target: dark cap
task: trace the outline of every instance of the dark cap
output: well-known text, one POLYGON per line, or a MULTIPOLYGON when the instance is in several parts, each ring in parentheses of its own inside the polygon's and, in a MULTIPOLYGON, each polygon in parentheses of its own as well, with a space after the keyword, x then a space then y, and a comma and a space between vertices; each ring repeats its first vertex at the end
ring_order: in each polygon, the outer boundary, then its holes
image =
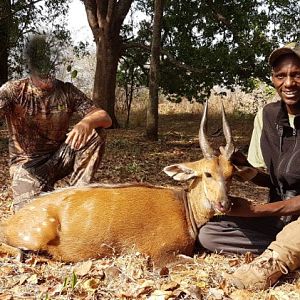
POLYGON ((281 56, 285 54, 294 54, 300 58, 300 44, 296 42, 294 42, 287 44, 280 48, 274 50, 269 57, 269 59, 268 61, 271 66, 273 66, 274 62, 281 56))

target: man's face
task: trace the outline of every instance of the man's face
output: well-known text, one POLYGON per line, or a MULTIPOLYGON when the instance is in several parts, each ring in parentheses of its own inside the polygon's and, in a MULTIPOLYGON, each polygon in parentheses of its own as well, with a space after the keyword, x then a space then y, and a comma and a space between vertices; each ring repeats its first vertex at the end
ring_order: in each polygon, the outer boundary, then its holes
POLYGON ((300 59, 295 55, 286 55, 279 57, 272 71, 272 80, 273 84, 279 95, 286 105, 288 113, 293 114, 300 114, 300 59))
POLYGON ((54 85, 54 81, 52 77, 50 76, 42 76, 39 74, 37 74, 33 73, 32 75, 31 73, 31 78, 34 85, 40 89, 45 91, 50 90, 52 89, 54 85))

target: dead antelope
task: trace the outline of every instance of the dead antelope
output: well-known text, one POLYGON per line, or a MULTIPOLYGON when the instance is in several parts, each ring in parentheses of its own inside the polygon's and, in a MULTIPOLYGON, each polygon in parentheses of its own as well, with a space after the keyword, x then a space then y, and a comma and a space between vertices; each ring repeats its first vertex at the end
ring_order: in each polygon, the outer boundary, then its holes
POLYGON ((40 196, 24 207, 0 226, 0 242, 21 249, 46 251, 56 259, 66 261, 77 261, 92 258, 108 257, 120 253, 134 245, 137 250, 150 256, 158 264, 162 264, 172 261, 176 254, 192 255, 199 227, 207 221, 217 212, 224 213, 230 209, 230 202, 227 196, 229 185, 234 172, 234 167, 230 161, 234 148, 229 127, 227 123, 223 107, 222 113, 224 134, 226 139, 226 146, 220 148, 221 152, 220 156, 215 156, 207 140, 204 128, 207 117, 207 105, 206 103, 200 126, 199 135, 199 142, 204 158, 198 161, 171 165, 164 168, 164 172, 176 180, 183 181, 191 181, 187 190, 176 188, 166 188, 157 186, 130 184, 106 186, 90 186, 65 189, 40 196))

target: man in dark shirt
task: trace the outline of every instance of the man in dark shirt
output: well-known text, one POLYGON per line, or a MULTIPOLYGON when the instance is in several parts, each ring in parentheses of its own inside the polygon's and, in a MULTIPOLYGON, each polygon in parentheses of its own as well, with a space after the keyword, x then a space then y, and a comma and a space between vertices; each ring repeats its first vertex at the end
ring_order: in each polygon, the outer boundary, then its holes
POLYGON ((111 127, 111 120, 108 114, 102 109, 95 107, 91 100, 87 97, 71 83, 65 83, 54 78, 53 72, 54 68, 49 45, 45 36, 34 36, 28 43, 25 49, 25 55, 28 65, 30 77, 19 80, 9 81, 0 88, 0 113, 5 116, 8 128, 9 136, 10 171, 12 178, 12 187, 14 200, 13 204, 15 209, 19 209, 30 199, 41 192, 53 190, 55 182, 71 174, 70 185, 82 185, 90 183, 100 163, 104 151, 105 139, 105 134, 102 128, 111 127), (68 133, 71 118, 74 113, 78 113, 82 118, 68 133))
POLYGON ((269 58, 269 62, 272 69, 272 82, 281 100, 268 104, 257 114, 254 124, 254 129, 250 145, 248 159, 249 163, 255 167, 267 167, 268 174, 257 170, 256 176, 251 179, 253 183, 269 188, 269 203, 265 203, 256 205, 242 198, 233 198, 233 205, 231 211, 220 222, 213 220, 201 228, 199 236, 200 241, 205 248, 215 251, 242 253, 249 251, 256 254, 262 254, 249 264, 242 265, 229 278, 232 283, 240 288, 263 289, 270 287, 283 275, 300 267, 300 177, 300 45, 296 43, 291 43, 272 52, 269 58))

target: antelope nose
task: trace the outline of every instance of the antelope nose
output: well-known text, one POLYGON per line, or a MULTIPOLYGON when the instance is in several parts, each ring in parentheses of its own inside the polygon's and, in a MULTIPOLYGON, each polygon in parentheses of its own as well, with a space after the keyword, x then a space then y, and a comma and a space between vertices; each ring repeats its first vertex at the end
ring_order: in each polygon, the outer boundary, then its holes
POLYGON ((218 202, 216 206, 217 210, 219 210, 221 212, 225 212, 229 211, 230 207, 230 204, 228 200, 227 199, 219 202, 218 202))

